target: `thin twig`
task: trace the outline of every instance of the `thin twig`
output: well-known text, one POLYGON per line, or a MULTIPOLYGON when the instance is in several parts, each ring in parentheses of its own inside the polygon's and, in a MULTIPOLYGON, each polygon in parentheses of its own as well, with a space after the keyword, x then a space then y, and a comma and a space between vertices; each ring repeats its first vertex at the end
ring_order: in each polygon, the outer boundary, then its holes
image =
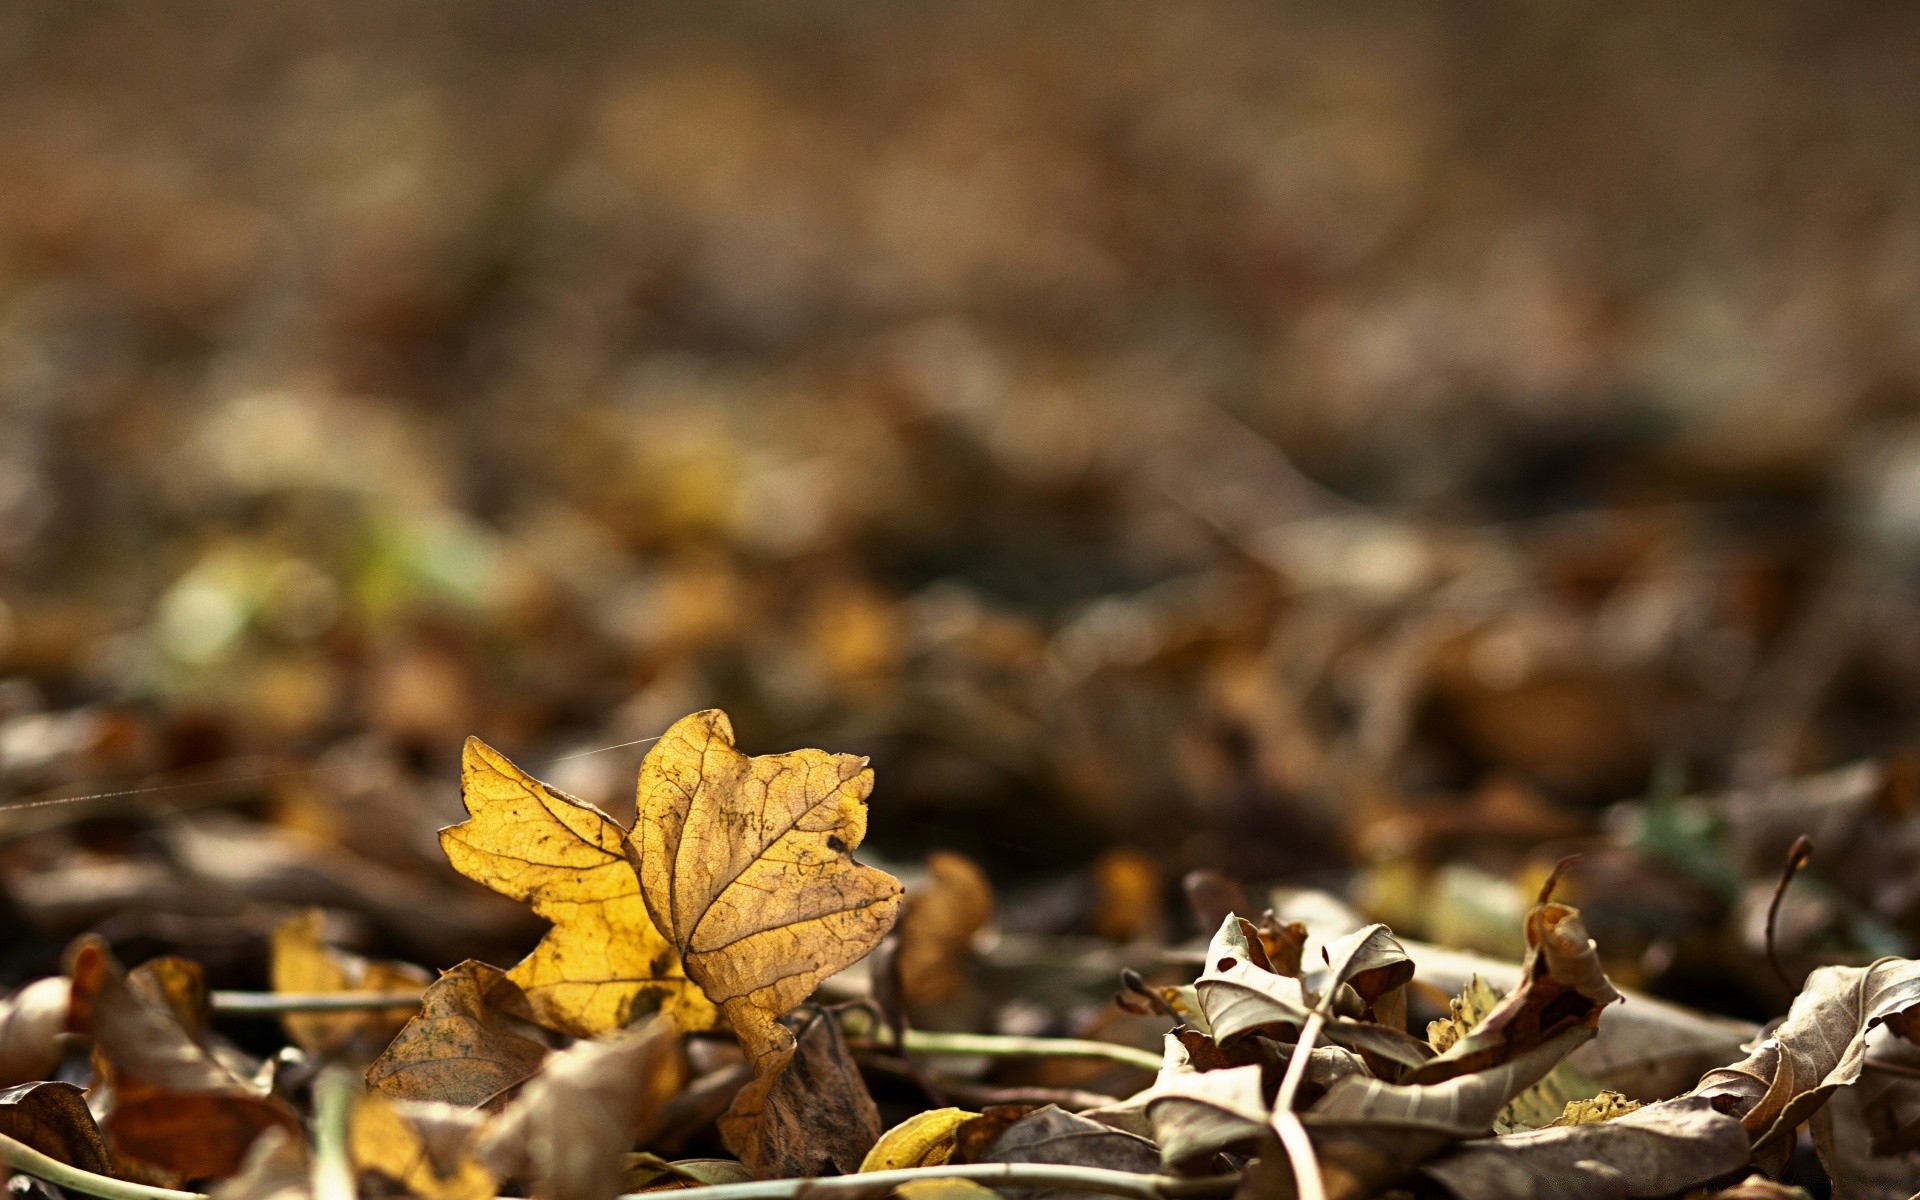
POLYGON ((0 1134, 0 1161, 16 1172, 74 1191, 108 1200, 205 1200, 204 1194, 150 1186, 95 1174, 56 1160, 4 1134, 0 1134))
MULTIPOLYGON (((1272 1124, 1288 1156, 1295 1179, 1295 1189, 1299 1200, 1326 1200, 1326 1194, 1316 1155, 1306 1130, 1293 1108, 1299 1088, 1304 1079, 1314 1044, 1326 1017, 1317 1006, 1304 1023, 1276 1096, 1272 1117, 1272 1124)), ((1330 987, 1322 1005, 1328 1004, 1335 989, 1330 987)))
MULTIPOLYGON (((1104 1058, 1156 1072, 1161 1067, 1161 1055, 1132 1046, 1082 1039, 942 1032, 905 1029, 901 1047, 912 1054, 1104 1058)), ((418 1008, 420 996, 404 992, 270 993, 217 990, 210 995, 213 1011, 231 1015, 275 1016, 286 1013, 355 1011, 388 1008, 418 1008)))
MULTIPOLYGON (((797 1178, 710 1186, 697 1189, 703 1200, 788 1200, 801 1194, 862 1196, 920 1179, 965 1179, 991 1185, 1057 1188, 1144 1200, 1174 1200, 1227 1195, 1239 1184, 1237 1174, 1197 1179, 1138 1174, 1111 1169, 1047 1164, 986 1163, 902 1169, 816 1179, 797 1178)), ((5 1135, 0 1135, 0 1159, 14 1170, 76 1192, 109 1200, 208 1200, 203 1193, 153 1187, 91 1173, 53 1159, 5 1135)), ((644 1192, 621 1200, 637 1200, 644 1192)))
POLYGON ((356 1193, 355 1174, 349 1151, 349 1119, 357 1089, 354 1073, 337 1064, 324 1069, 315 1081, 313 1091, 313 1133, 312 1188, 314 1200, 354 1200, 356 1193))
POLYGON ((1803 834, 1796 838, 1788 852, 1787 858, 1769 904, 1765 930, 1765 945, 1768 964, 1775 977, 1788 992, 1798 992, 1798 987, 1788 979, 1778 962, 1776 940, 1777 917, 1787 890, 1796 875, 1810 860, 1812 849, 1809 838, 1803 834))

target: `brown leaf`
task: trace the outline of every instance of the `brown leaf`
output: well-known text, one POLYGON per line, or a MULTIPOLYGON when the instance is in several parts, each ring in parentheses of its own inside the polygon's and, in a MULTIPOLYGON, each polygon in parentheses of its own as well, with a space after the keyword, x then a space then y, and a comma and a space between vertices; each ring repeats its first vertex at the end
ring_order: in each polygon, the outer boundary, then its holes
POLYGON ((1146 1113, 1164 1162, 1170 1166, 1203 1157, 1243 1142, 1257 1140, 1266 1129, 1271 1107, 1263 1095, 1261 1066, 1250 1065, 1210 1071, 1164 1070, 1144 1100, 1146 1113))
POLYGON ((494 1173, 475 1160, 471 1150, 474 1138, 485 1118, 476 1110, 438 1102, 391 1100, 371 1091, 356 1098, 351 1113, 349 1135, 350 1155, 356 1170, 374 1172, 390 1179, 421 1200, 490 1200, 498 1190, 494 1173))
MULTIPOLYGON (((270 967, 273 990, 279 993, 328 993, 344 991, 400 992, 421 995, 431 980, 429 973, 413 964, 369 960, 325 945, 320 937, 324 916, 320 909, 311 909, 278 923, 273 932, 270 967)), ((380 1053, 406 1024, 415 1009, 410 1006, 396 1009, 330 1014, 286 1014, 280 1019, 289 1038, 309 1054, 325 1056, 346 1055, 364 1061, 380 1053)))
POLYGON ((90 935, 79 940, 69 955, 75 1029, 94 1038, 96 1065, 105 1073, 100 1085, 108 1094, 102 1128, 116 1153, 185 1179, 226 1177, 237 1170, 249 1145, 264 1130, 277 1127, 297 1132, 301 1128, 294 1114, 255 1083, 234 1073, 192 1035, 173 1008, 136 995, 103 941, 90 935))
POLYGON ((1667 1196, 1738 1169, 1747 1162, 1749 1146, 1738 1119, 1718 1111, 1706 1096, 1688 1096, 1644 1107, 1607 1121, 1546 1129, 1463 1143, 1421 1169, 1462 1200, 1529 1200, 1545 1194, 1564 1200, 1614 1200, 1619 1197, 1667 1196))
POLYGON ((441 846, 456 870, 499 893, 527 903, 554 927, 508 977, 523 989, 536 1019, 562 1032, 589 1037, 615 1030, 650 1012, 663 1012, 685 1030, 707 1029, 714 1021, 713 1005, 686 977, 672 947, 655 925, 628 857, 626 832, 601 810, 531 777, 477 738, 469 738, 463 751, 462 794, 471 819, 440 831, 441 846))
POLYGON ((504 1103, 506 1093, 535 1073, 549 1048, 531 1035, 536 1031, 510 1014, 526 1005, 524 996, 505 974, 493 967, 469 959, 446 972, 424 992, 421 1009, 365 1073, 369 1088, 391 1099, 434 1100, 470 1106, 497 1106, 504 1103))
MULTIPOLYGON (((1016 1163, 1045 1163, 1093 1167, 1144 1174, 1157 1173, 1162 1159, 1153 1143, 1050 1104, 1018 1118, 994 1139, 981 1161, 1016 1163)), ((1058 1200, 1082 1194, 1070 1189, 1034 1189, 1004 1188, 1003 1193, 1014 1200, 1058 1200)))
POLYGON ((850 1054, 837 1022, 817 1010, 803 1010, 786 1019, 797 1026, 797 1036, 790 1035, 788 1047, 756 1067, 756 1079, 743 1088, 719 1123, 723 1143, 753 1171, 757 1179, 856 1172, 885 1128, 850 1054))
POLYGON ((810 750, 750 758, 735 749, 731 723, 716 709, 683 718, 670 727, 643 761, 637 796, 638 818, 628 848, 636 865, 647 910, 681 955, 687 973, 726 1015, 757 1067, 792 1046, 791 1035, 775 1022, 808 996, 820 981, 867 955, 889 931, 900 909, 899 881, 850 857, 864 838, 873 774, 861 757, 810 750))
POLYGON ((110 1175, 114 1172, 111 1154, 80 1089, 66 1082, 35 1082, 0 1090, 0 1132, 60 1161, 97 1174, 110 1175))
POLYGON ((668 1161, 650 1153, 635 1153, 626 1156, 622 1189, 626 1192, 668 1191, 750 1181, 753 1175, 742 1163, 728 1159, 691 1159, 668 1161))
POLYGON ((928 858, 926 883, 908 891, 898 933, 900 944, 897 960, 903 999, 918 1025, 923 1025, 922 1013, 960 997, 970 983, 973 939, 992 920, 993 894, 983 871, 969 859, 955 853, 937 852, 928 858))
POLYGON ((70 984, 63 976, 34 981, 0 1002, 0 1087, 47 1078, 58 1067, 62 1054, 60 1036, 67 1028, 70 984))
POLYGON ((664 1103, 685 1083, 687 1068, 673 1021, 658 1017, 603 1041, 581 1041, 553 1056, 507 1109, 486 1127, 475 1148, 475 1157, 499 1178, 523 1180, 539 1200, 609 1200, 621 1191, 625 1156, 657 1121, 664 1103))
POLYGON ((1746 1128, 1757 1154, 1779 1145, 1816 1111, 1835 1089, 1854 1083, 1862 1073, 1868 1032, 1887 1019, 1920 1007, 1920 961, 1885 957, 1865 967, 1826 966, 1813 972, 1782 1023, 1741 1062, 1707 1073, 1695 1092, 1718 1099, 1746 1128))

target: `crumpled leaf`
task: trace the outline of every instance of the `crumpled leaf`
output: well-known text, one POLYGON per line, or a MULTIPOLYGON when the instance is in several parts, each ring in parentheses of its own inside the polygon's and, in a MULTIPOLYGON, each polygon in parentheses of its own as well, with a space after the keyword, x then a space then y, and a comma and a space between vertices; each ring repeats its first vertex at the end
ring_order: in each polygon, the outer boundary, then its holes
MULTIPOLYGON (((321 939, 323 910, 311 909, 278 923, 272 934, 270 973, 273 990, 278 993, 327 993, 345 991, 402 992, 420 996, 431 981, 430 973, 411 964, 366 959, 326 945, 321 939)), ((308 1053, 323 1056, 349 1055, 365 1061, 381 1052, 413 1016, 413 1006, 395 1009, 342 1013, 285 1013, 280 1020, 289 1038, 308 1053)))
POLYGON ((498 1190, 493 1173, 475 1159, 471 1152, 473 1137, 485 1119, 479 1111, 439 1102, 391 1100, 371 1091, 356 1098, 351 1112, 349 1135, 350 1157, 357 1171, 369 1171, 385 1176, 421 1200, 490 1200, 498 1190))
POLYGON ((108 1175, 113 1173, 112 1155, 79 1088, 66 1082, 34 1082, 0 1090, 0 1132, 51 1157, 90 1172, 108 1175))
POLYGON ((1756 1156, 1780 1145, 1827 1100, 1834 1090, 1858 1081, 1866 1056, 1867 1035, 1875 1026, 1920 1007, 1920 961, 1885 957, 1865 967, 1828 966, 1813 972, 1782 1023, 1741 1062, 1709 1072, 1699 1083, 1696 1093, 1719 1099, 1727 1110, 1738 1116, 1753 1141, 1756 1156))
POLYGON ((103 940, 89 934, 78 941, 69 956, 73 1001, 71 1015, 73 1031, 93 1037, 102 1094, 98 1103, 106 1111, 100 1125, 116 1153, 183 1179, 218 1178, 234 1174, 254 1139, 267 1128, 301 1129, 296 1116, 258 1084, 235 1073, 192 1035, 172 1006, 136 995, 103 940))
POLYGON ((626 1156, 622 1192, 668 1191, 751 1181, 752 1175, 745 1165, 735 1160, 706 1158, 668 1161, 650 1153, 631 1153, 626 1156))
POLYGON ((239 1170, 212 1190, 209 1200, 310 1200, 312 1193, 310 1154, 304 1140, 281 1127, 265 1130, 250 1147, 239 1170))
POLYGON ((1567 1102, 1560 1116, 1546 1127, 1562 1127, 1598 1123, 1615 1119, 1646 1106, 1615 1091, 1603 1091, 1594 1096, 1567 1102))
POLYGON ((791 1045, 791 1036, 776 1020, 806 998, 820 981, 867 955, 892 927, 900 909, 901 885, 891 876, 850 857, 864 838, 873 774, 861 757, 810 750, 749 758, 735 749, 732 726, 723 712, 708 710, 681 719, 669 728, 644 759, 638 787, 636 825, 630 845, 649 914, 679 952, 687 974, 726 1015, 757 1067, 791 1045))
POLYGON ((506 974, 486 964, 468 960, 443 973, 424 993, 420 1009, 366 1072, 368 1088, 389 1098, 496 1107, 505 1102, 507 1092, 535 1074, 549 1049, 531 1036, 533 1028, 511 1014, 525 1004, 524 997, 506 974))
POLYGON ((620 1192, 626 1154, 657 1123, 663 1106, 683 1085, 688 1072, 673 1021, 662 1016, 603 1041, 581 1041, 552 1057, 508 1109, 485 1128, 474 1155, 499 1178, 524 1180, 538 1200, 607 1200, 620 1192))
POLYGON ((29 984, 0 1002, 0 1087, 46 1079, 58 1066, 62 1056, 60 1037, 66 1030, 69 1004, 69 981, 63 977, 49 977, 29 984))
MULTIPOLYGON (((1046 1163, 1095 1167, 1145 1174, 1158 1172, 1162 1158, 1153 1143, 1050 1104, 1018 1117, 996 1137, 977 1162, 1046 1163)), ((999 1190, 1013 1200, 1037 1200, 1081 1195, 1071 1189, 1004 1188, 999 1190)))
POLYGON ((463 752, 461 792, 471 819, 440 831, 440 844, 455 870, 501 894, 526 902, 553 926, 537 947, 507 974, 524 991, 535 1019, 563 1032, 587 1038, 617 1029, 650 1012, 663 1012, 685 1031, 711 1027, 715 1016, 712 1004, 687 978, 673 949, 651 920, 626 849, 627 833, 600 809, 532 778, 478 738, 469 738, 463 752))
MULTIPOLYGON (((1600 1086, 1577 1071, 1568 1061, 1556 1064, 1541 1080, 1514 1098, 1494 1119, 1494 1131, 1501 1134, 1541 1128, 1559 1122, 1571 1106, 1582 1103, 1600 1092, 1600 1086)), ((1475 974, 1460 995, 1449 1000, 1449 1015, 1428 1024, 1429 1043, 1443 1053, 1459 1044, 1475 1028, 1500 1007, 1501 999, 1481 977, 1475 974)))
POLYGON ((859 1168, 861 1173, 877 1171, 940 1165, 948 1161, 954 1150, 954 1131, 960 1124, 981 1115, 964 1109, 947 1107, 922 1111, 885 1132, 866 1155, 859 1168))
POLYGON ((1145 1100, 1146 1113, 1164 1162, 1169 1166, 1195 1159, 1245 1141, 1256 1140, 1265 1131, 1271 1107, 1263 1097, 1261 1066, 1252 1065, 1204 1071, 1163 1072, 1145 1100))
POLYGON ((835 1021, 817 1010, 804 1010, 785 1019, 799 1027, 788 1047, 756 1067, 756 1078, 742 1088, 718 1124, 724 1144, 754 1172, 756 1179, 857 1172, 885 1128, 835 1021))
POLYGON ((1211 1036, 1222 1044, 1257 1030, 1297 1032, 1327 990, 1348 998, 1350 1011, 1327 1021, 1323 1035, 1328 1041, 1375 1055, 1387 1062, 1410 1068, 1434 1057, 1427 1045, 1390 1026, 1356 1018, 1371 1011, 1372 1002, 1401 988, 1413 975, 1414 967, 1383 924, 1370 925, 1338 939, 1327 947, 1328 963, 1302 979, 1274 972, 1256 926, 1230 913, 1213 938, 1202 975, 1194 985, 1196 1000, 1211 1036))
POLYGON ((1736 1170, 1748 1161, 1748 1142, 1737 1118, 1719 1112, 1707 1096, 1689 1096, 1646 1106, 1604 1122, 1570 1125, 1465 1142, 1425 1165, 1421 1170, 1463 1200, 1530 1200, 1548 1194, 1560 1200, 1616 1200, 1620 1197, 1666 1196, 1736 1170))

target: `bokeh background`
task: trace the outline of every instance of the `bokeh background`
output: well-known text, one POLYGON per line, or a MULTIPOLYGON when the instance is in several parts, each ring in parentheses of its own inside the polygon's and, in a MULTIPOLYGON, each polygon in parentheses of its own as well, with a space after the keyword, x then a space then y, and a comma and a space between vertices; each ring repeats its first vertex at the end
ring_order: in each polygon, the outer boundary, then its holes
POLYGON ((1141 3, 266 4, 73 2, 0 5, 0 915, 8 980, 46 971, 72 933, 98 927, 129 957, 175 949, 244 986, 288 906, 328 906, 340 939, 443 966, 471 952, 508 963, 539 925, 445 870, 432 830, 458 817, 458 746, 476 732, 563 788, 627 814, 642 744, 684 712, 722 705, 753 753, 813 744, 871 754, 879 774, 869 852, 907 876, 936 847, 967 853, 997 882, 1003 927, 1129 940, 1189 934, 1176 884, 1192 868, 1333 890, 1415 935, 1511 954, 1525 897, 1561 853, 1587 855, 1571 881, 1618 979, 1738 1012, 1770 1012, 1785 993, 1758 962, 1760 912, 1792 835, 1815 832, 1817 859, 1781 925, 1790 961, 1856 959, 1920 945, 1920 774, 1908 762, 1920 697, 1920 10, 1907 3, 1141 3))

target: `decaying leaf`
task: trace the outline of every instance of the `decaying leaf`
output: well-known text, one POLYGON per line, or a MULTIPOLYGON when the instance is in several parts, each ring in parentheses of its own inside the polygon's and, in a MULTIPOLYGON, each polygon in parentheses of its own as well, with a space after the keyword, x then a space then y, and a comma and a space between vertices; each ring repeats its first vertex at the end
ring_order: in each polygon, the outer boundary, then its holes
MULTIPOLYGON (((1152 1142, 1050 1105, 1021 1115, 996 1136, 978 1161, 1017 1163, 1046 1163, 1095 1167, 1145 1174, 1158 1172, 1162 1158, 1152 1142)), ((1031 1189, 1003 1188, 1005 1195, 1036 1200, 1078 1195, 1070 1189, 1031 1189)))
POLYGON ((785 1019, 795 1027, 784 1050, 756 1065, 756 1078, 741 1090, 718 1124, 724 1143, 760 1178, 785 1177, 857 1172, 883 1130, 879 1114, 850 1055, 838 1023, 817 1010, 804 1009, 785 1019))
POLYGON ((622 1192, 669 1191, 750 1181, 753 1175, 741 1162, 728 1159, 688 1159, 668 1161, 650 1153, 631 1153, 626 1156, 622 1192))
POLYGON ((862 1173, 867 1172, 940 1165, 948 1161, 954 1150, 954 1132, 957 1126, 981 1114, 957 1108, 948 1107, 923 1111, 886 1131, 866 1155, 859 1168, 862 1173))
POLYGON ((630 845, 648 912, 681 955, 686 972, 727 1016, 752 1060, 761 1065, 792 1044, 777 1019, 809 996, 820 981, 867 955, 890 930, 899 911, 901 886, 893 877, 850 857, 864 838, 873 774, 860 757, 809 750, 750 758, 735 749, 732 725, 722 711, 708 710, 683 718, 668 729, 643 762, 638 788, 636 825, 630 845))
POLYGON ((475 1147, 475 1157, 499 1178, 523 1181, 538 1200, 608 1200, 620 1192, 626 1154, 657 1122, 663 1105, 685 1082, 687 1070, 675 1026, 669 1018, 657 1017, 644 1025, 625 1030, 605 1041, 582 1041, 553 1056, 510 1106, 487 1126, 475 1147))
POLYGON ((1706 1096, 1690 1096, 1643 1107, 1608 1121, 1551 1128, 1465 1142, 1421 1168, 1461 1200, 1531 1200, 1544 1194, 1569 1200, 1611 1200, 1618 1197, 1668 1196, 1738 1169, 1748 1160, 1748 1142, 1737 1118, 1721 1113, 1706 1096))
POLYGON ((1835 1089, 1857 1082, 1866 1056, 1867 1035, 1879 1024, 1920 1007, 1920 962, 1904 959, 1881 959, 1865 967, 1824 967, 1813 972, 1782 1023, 1741 1062, 1707 1073, 1696 1092, 1717 1100, 1738 1118, 1752 1139, 1756 1156, 1778 1145, 1821 1106, 1835 1089))
POLYGON ((687 978, 672 947, 655 926, 626 853, 626 831, 599 809, 536 780, 476 738, 469 738, 463 753, 462 792, 470 820, 440 831, 440 844, 457 871, 498 892, 524 902, 554 926, 535 949, 508 973, 524 991, 536 1019, 560 1031, 586 1037, 613 1031, 650 1012, 662 1012, 684 1030, 706 1029, 714 1020, 713 1006, 687 978))
POLYGON ((1250 1065, 1206 1071, 1163 1071, 1146 1098, 1145 1110, 1164 1162, 1170 1166, 1195 1159, 1243 1142, 1257 1140, 1266 1128, 1271 1108, 1263 1096, 1261 1066, 1250 1065))
POLYGON ((1615 1119, 1646 1106, 1615 1091, 1601 1091, 1595 1096, 1567 1102, 1560 1116, 1546 1127, 1560 1127, 1598 1123, 1615 1119))
POLYGON ((60 1161, 97 1174, 113 1174, 112 1156, 80 1089, 66 1082, 36 1082, 0 1089, 0 1132, 60 1161))
POLYGON ((265 1130, 249 1149, 238 1171, 213 1189, 209 1200, 311 1200, 313 1193, 309 1150, 303 1139, 281 1127, 265 1130))
POLYGON ((900 945, 897 960, 903 999, 916 1024, 925 1025, 922 1013, 953 1001, 963 993, 969 982, 973 939, 992 919, 993 895, 985 875, 969 858, 949 852, 938 852, 928 857, 926 882, 908 891, 899 928, 900 945))
POLYGON ((421 1008, 365 1073, 369 1088, 389 1098, 496 1107, 504 1102, 507 1092, 533 1075, 548 1052, 548 1046, 531 1035, 537 1031, 511 1014, 525 1006, 525 998, 510 978, 496 968, 470 960, 447 971, 424 992, 421 1008))
MULTIPOLYGON (((1556 1064, 1542 1079, 1515 1097, 1494 1119, 1494 1130, 1500 1134, 1536 1129, 1560 1122, 1567 1112, 1600 1092, 1599 1085, 1579 1072, 1567 1061, 1556 1064)), ((1501 998, 1476 974, 1458 996, 1449 1000, 1449 1015, 1428 1024, 1428 1041, 1443 1054, 1457 1045, 1500 1006, 1501 998)))
MULTIPOLYGON (((431 981, 430 973, 412 964, 370 960, 327 946, 321 938, 324 913, 316 908, 286 919, 274 928, 271 947, 270 972, 273 990, 280 993, 327 993, 343 991, 370 991, 421 994, 431 981)), ((348 1054, 364 1062, 384 1049, 414 1013, 413 1006, 394 1009, 341 1013, 287 1013, 280 1019, 289 1038, 308 1053, 326 1056, 348 1054)))
POLYGON ((357 1170, 374 1172, 393 1181, 419 1200, 491 1200, 498 1190, 495 1175, 473 1157, 472 1142, 485 1117, 475 1110, 438 1102, 391 1100, 371 1091, 356 1098, 350 1117, 350 1156, 357 1170))
POLYGON ((172 1007, 136 995, 103 941, 90 935, 77 942, 69 957, 73 994, 73 1029, 94 1039, 96 1068, 102 1075, 102 1129, 116 1153, 184 1179, 227 1177, 237 1171, 249 1145, 265 1130, 277 1127, 297 1132, 301 1126, 293 1113, 251 1080, 240 1077, 197 1040, 172 1007))
POLYGON ((58 1067, 61 1056, 60 1035, 66 1031, 69 1003, 69 981, 62 976, 36 980, 0 1002, 0 1087, 46 1079, 58 1067))

